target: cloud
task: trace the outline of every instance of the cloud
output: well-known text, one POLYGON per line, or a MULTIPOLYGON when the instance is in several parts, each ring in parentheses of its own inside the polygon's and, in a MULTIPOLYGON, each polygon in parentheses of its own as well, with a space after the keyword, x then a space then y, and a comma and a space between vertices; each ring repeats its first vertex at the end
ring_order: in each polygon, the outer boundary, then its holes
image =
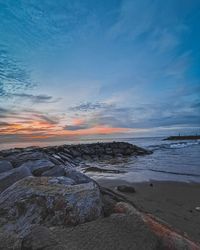
POLYGON ((6 51, 8 50, 2 48, 1 50, 0 48, 0 96, 2 97, 6 96, 11 93, 15 93, 20 91, 29 89, 33 87, 34 85, 30 77, 30 72, 20 62, 12 58, 10 54, 6 51))
POLYGON ((42 120, 43 120, 49 123, 50 124, 58 124, 59 122, 59 121, 58 117, 54 117, 41 114, 35 114, 35 116, 42 120))
POLYGON ((6 122, 1 122, 0 120, 0 127, 5 127, 10 126, 10 124, 6 122))
POLYGON ((64 130, 68 130, 73 131, 86 129, 90 128, 90 126, 85 124, 81 125, 66 125, 64 128, 64 130))
POLYGON ((88 103, 84 103, 76 106, 71 107, 70 110, 75 111, 81 111, 85 112, 90 111, 101 109, 105 109, 110 107, 113 105, 99 102, 95 103, 87 102, 88 103))
POLYGON ((51 96, 45 95, 37 95, 22 93, 16 93, 14 94, 9 94, 6 96, 13 98, 15 97, 18 98, 30 101, 34 103, 52 103, 56 102, 60 100, 60 98, 55 99, 51 96))

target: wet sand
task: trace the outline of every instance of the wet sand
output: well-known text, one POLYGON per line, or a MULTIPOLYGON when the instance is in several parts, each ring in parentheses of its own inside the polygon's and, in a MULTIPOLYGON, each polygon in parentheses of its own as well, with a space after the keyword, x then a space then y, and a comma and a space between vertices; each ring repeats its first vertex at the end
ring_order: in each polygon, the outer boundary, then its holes
POLYGON ((135 183, 128 183, 124 181, 118 180, 110 180, 102 179, 98 181, 102 186, 107 187, 123 195, 128 199, 135 204, 136 207, 142 211, 153 214, 155 216, 163 220, 176 229, 181 232, 186 234, 192 239, 200 243, 200 212, 194 208, 200 207, 200 184, 192 183, 165 182, 157 182, 135 183), (136 192, 134 193, 123 193, 116 190, 117 185, 127 184, 131 185, 135 188, 136 192))

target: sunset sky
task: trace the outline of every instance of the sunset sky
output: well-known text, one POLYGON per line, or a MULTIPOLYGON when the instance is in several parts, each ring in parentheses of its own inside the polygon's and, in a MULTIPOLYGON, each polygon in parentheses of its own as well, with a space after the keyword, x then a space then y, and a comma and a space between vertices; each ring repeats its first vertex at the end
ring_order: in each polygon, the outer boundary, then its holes
POLYGON ((200 133, 200 0, 102 0, 98 1, 88 0, 0 0, 0 142, 43 140, 61 140, 77 138, 122 137, 169 135, 179 133, 200 133))

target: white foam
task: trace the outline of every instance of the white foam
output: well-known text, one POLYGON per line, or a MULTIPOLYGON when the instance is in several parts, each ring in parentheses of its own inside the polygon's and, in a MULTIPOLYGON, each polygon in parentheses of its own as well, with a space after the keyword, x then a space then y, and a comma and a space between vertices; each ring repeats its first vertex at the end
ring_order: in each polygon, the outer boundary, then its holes
POLYGON ((199 144, 198 140, 196 143, 196 141, 194 142, 189 142, 179 143, 175 143, 170 145, 170 148, 182 148, 194 145, 198 145, 199 144))

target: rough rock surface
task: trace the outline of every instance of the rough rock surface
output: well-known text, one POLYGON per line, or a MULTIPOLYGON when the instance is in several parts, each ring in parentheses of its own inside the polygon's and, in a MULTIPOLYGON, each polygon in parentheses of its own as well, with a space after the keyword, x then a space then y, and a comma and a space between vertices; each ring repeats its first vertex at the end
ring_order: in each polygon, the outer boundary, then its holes
POLYGON ((66 172, 64 166, 60 165, 57 165, 55 166, 49 170, 46 171, 42 173, 42 176, 55 176, 53 177, 65 176, 66 172))
POLYGON ((4 190, 10 186, 14 183, 28 176, 30 176, 32 175, 30 169, 29 169, 26 167, 23 166, 21 167, 4 172, 0 174, 0 192, 4 190))
MULTIPOLYGON (((67 235, 62 235, 63 238, 59 242, 52 229, 56 227, 61 234, 64 233, 63 227, 73 230, 72 226, 95 220, 102 217, 108 217, 113 213, 118 213, 132 214, 133 209, 129 204, 121 203, 124 200, 115 195, 102 189, 90 178, 86 175, 78 171, 78 169, 85 169, 86 162, 103 161, 111 160, 116 161, 124 161, 127 157, 148 154, 152 152, 128 143, 120 142, 114 142, 112 143, 102 143, 54 146, 42 148, 36 147, 31 147, 23 149, 13 149, 0 151, 0 242, 1 240, 0 249, 24 250, 31 249, 59 250, 69 249, 80 249, 84 236, 84 232, 76 247, 74 233, 71 243, 66 244, 67 235), (1 168, 1 162, 5 163, 1 168)), ((93 165, 90 171, 111 171, 115 173, 120 171, 116 169, 97 168, 93 165)), ((93 235, 93 228, 88 235, 93 235)), ((86 243, 83 249, 88 249, 86 243)), ((107 249, 111 249, 109 244, 107 249)))
POLYGON ((98 186, 93 182, 76 185, 67 185, 63 182, 56 182, 58 177, 40 177, 36 178, 32 177, 28 177, 16 183, 0 194, 0 222, 4 229, 9 231, 11 230, 15 232, 21 233, 26 231, 34 224, 59 225, 75 225, 96 219, 101 215, 102 209, 100 193, 98 186))
POLYGON ((26 168, 30 169, 31 173, 35 176, 41 176, 43 172, 47 171, 54 167, 56 165, 50 161, 46 159, 38 159, 40 160, 36 160, 28 161, 22 164, 21 166, 28 167, 26 168))
POLYGON ((21 249, 24 250, 34 250, 51 248, 54 249, 58 249, 59 243, 53 233, 46 227, 42 226, 38 226, 36 225, 31 228, 29 232, 23 239, 21 245, 21 249))
POLYGON ((10 170, 13 169, 12 165, 9 161, 5 160, 0 160, 0 173, 2 173, 10 170))

